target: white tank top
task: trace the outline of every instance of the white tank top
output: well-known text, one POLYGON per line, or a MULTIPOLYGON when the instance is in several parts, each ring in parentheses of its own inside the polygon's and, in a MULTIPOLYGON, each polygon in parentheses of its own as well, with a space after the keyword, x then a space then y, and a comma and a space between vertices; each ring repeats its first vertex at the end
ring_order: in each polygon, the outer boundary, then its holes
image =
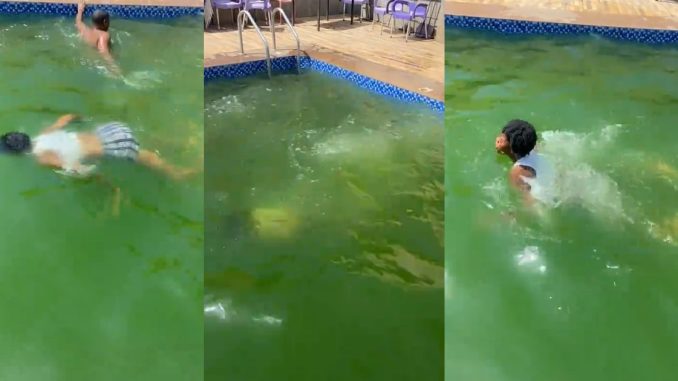
POLYGON ((542 155, 534 151, 532 151, 527 155, 517 160, 513 165, 531 168, 535 173, 535 178, 529 178, 523 177, 523 181, 530 185, 530 192, 534 198, 546 203, 551 203, 555 202, 555 191, 554 187, 555 179, 555 175, 554 170, 549 161, 549 160, 542 155))
POLYGON ((63 164, 64 169, 73 169, 75 164, 79 163, 82 157, 82 149, 80 141, 76 133, 60 130, 37 136, 32 140, 33 144, 32 152, 37 156, 48 151, 54 152, 59 157, 63 164))

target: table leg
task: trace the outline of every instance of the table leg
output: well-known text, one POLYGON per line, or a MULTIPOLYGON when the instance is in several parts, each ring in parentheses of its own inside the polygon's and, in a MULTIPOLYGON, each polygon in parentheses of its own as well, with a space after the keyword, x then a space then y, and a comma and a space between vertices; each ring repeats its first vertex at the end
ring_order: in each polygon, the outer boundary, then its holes
POLYGON ((327 5, 326 12, 326 21, 329 21, 329 10, 330 4, 329 0, 327 0, 327 2, 326 7, 327 5))
POLYGON ((317 31, 320 31, 320 8, 321 0, 316 0, 318 1, 317 14, 317 31))
POLYGON ((296 1, 292 0, 292 24, 294 27, 295 23, 295 13, 296 15, 295 8, 295 2, 296 1))

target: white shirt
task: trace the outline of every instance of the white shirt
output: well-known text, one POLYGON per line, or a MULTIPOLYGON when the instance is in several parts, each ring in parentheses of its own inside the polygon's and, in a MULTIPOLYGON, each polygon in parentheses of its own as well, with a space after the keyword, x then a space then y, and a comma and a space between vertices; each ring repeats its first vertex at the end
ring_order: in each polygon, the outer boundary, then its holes
POLYGON ((554 187, 555 181, 555 172, 550 162, 547 158, 533 150, 527 155, 517 160, 513 166, 520 166, 532 169, 535 173, 535 177, 522 177, 522 180, 530 186, 530 192, 533 197, 538 200, 550 204, 555 202, 554 197, 555 191, 554 187))

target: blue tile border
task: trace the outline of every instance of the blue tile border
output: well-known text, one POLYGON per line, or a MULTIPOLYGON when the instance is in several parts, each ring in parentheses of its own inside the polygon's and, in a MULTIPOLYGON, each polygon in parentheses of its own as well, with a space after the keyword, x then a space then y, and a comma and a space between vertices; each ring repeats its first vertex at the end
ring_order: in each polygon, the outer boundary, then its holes
POLYGON ((458 28, 488 30, 508 34, 549 35, 589 35, 593 34, 615 40, 621 40, 653 45, 665 45, 678 44, 678 30, 643 29, 585 25, 530 21, 451 15, 445 15, 445 25, 458 28))
MULTIPOLYGON (((86 7, 84 15, 89 16, 97 9, 104 10, 108 12, 114 17, 133 19, 165 19, 191 15, 200 15, 203 11, 203 7, 171 6, 129 5, 115 5, 91 4, 86 7)), ((23 2, 0 1, 0 14, 10 15, 23 14, 75 16, 77 12, 77 4, 53 3, 23 2)))
MULTIPOLYGON (((371 92, 392 98, 408 103, 422 104, 437 112, 444 112, 444 102, 407 90, 398 87, 328 63, 309 57, 301 57, 301 68, 324 73, 330 76, 351 82, 361 88, 371 92)), ((232 79, 241 78, 266 72, 266 64, 264 60, 204 68, 204 80, 208 81, 221 78, 232 79)), ((291 56, 272 59, 272 72, 287 72, 296 70, 296 58, 291 56)))

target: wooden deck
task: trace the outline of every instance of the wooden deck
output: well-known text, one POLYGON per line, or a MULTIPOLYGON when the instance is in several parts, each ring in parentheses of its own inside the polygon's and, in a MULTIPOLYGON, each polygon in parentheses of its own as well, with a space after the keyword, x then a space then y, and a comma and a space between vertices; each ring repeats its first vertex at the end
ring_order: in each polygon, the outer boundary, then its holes
MULTIPOLYGON (((298 20, 295 26, 301 42, 301 48, 307 55, 397 86, 440 100, 444 100, 444 62, 443 43, 439 41, 411 39, 406 43, 402 32, 395 31, 392 39, 389 32, 385 28, 381 36, 378 22, 372 30, 372 23, 365 21, 361 24, 356 20, 353 25, 338 18, 331 18, 330 21, 321 20, 321 29, 317 32, 315 19, 298 20)), ((205 66, 212 66, 264 59, 262 44, 251 26, 243 33, 244 41, 245 55, 240 55, 238 34, 232 23, 227 26, 228 30, 206 32, 204 36, 204 50, 205 66)), ((276 29, 276 38, 278 42, 278 51, 274 53, 270 30, 263 26, 262 31, 269 42, 272 56, 295 54, 295 43, 290 33, 278 25, 276 29)))
POLYGON ((646 0, 445 0, 445 13, 457 15, 512 19, 538 21, 637 28, 678 30, 678 3, 668 1, 646 0))

